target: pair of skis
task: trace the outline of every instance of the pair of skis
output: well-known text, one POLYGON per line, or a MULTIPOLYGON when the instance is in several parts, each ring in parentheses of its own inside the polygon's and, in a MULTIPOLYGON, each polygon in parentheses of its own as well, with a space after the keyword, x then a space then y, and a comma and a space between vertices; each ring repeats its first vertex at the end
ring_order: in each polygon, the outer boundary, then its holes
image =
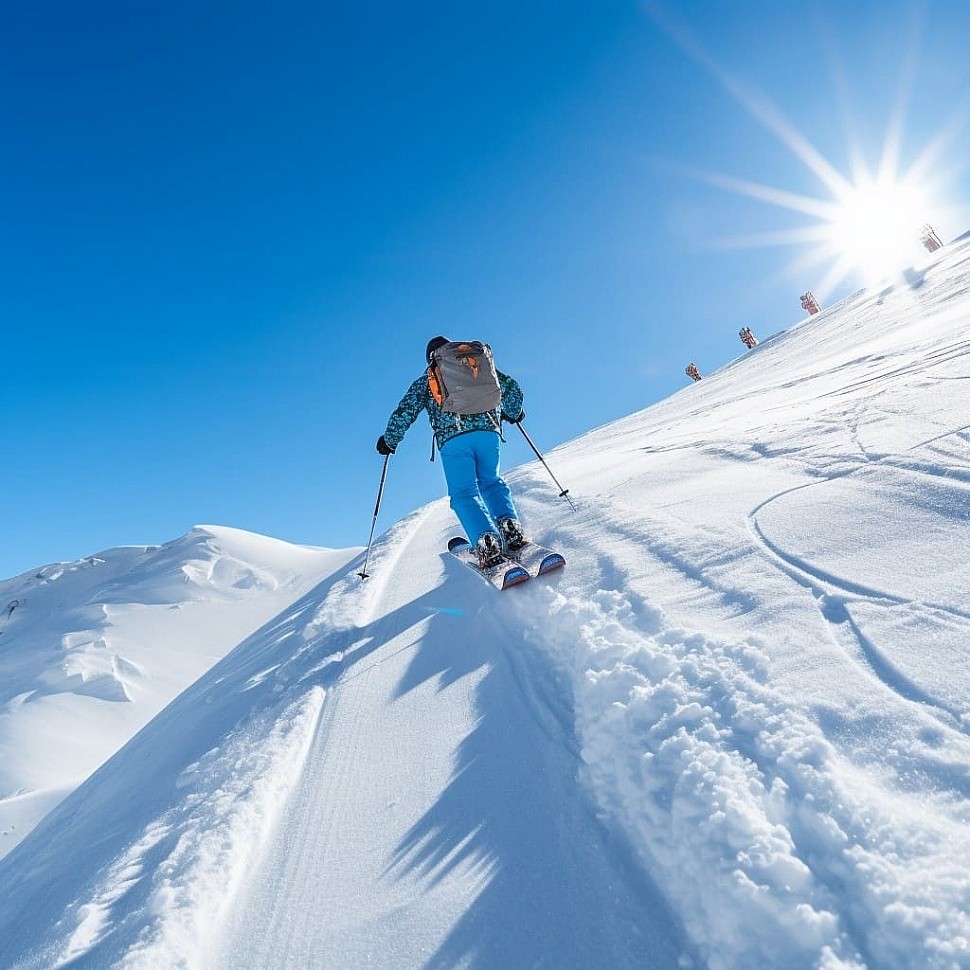
POLYGON ((497 589, 503 590, 522 583, 564 566, 566 561, 563 555, 539 544, 529 541, 516 550, 510 551, 495 564, 484 569, 479 564, 477 552, 465 538, 455 537, 448 542, 448 551, 455 557, 477 573, 497 589))

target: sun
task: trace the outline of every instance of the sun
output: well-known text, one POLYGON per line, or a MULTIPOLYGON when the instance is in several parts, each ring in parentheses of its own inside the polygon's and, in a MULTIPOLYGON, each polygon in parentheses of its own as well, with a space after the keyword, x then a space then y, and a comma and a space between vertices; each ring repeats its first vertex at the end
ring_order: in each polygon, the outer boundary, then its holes
POLYGON ((874 285, 899 272, 914 262, 917 255, 916 243, 920 226, 928 220, 930 206, 924 192, 917 185, 900 182, 885 177, 875 180, 865 177, 856 183, 841 190, 826 228, 827 241, 833 253, 845 264, 855 267, 868 285, 874 285))
POLYGON ((796 193, 711 172, 693 171, 694 176, 722 188, 807 217, 811 221, 792 228, 709 241, 717 248, 797 247, 799 254, 788 267, 789 272, 807 280, 806 285, 822 300, 854 277, 867 287, 883 284, 919 261, 926 254, 920 244, 923 227, 935 223, 942 210, 935 200, 938 188, 919 163, 899 174, 884 156, 875 175, 857 158, 851 178, 840 173, 804 142, 796 144, 796 154, 819 179, 825 191, 817 197, 796 193))
POLYGON ((942 210, 937 202, 938 186, 927 173, 926 152, 906 170, 898 173, 893 151, 887 150, 874 174, 859 158, 854 159, 852 177, 841 174, 797 132, 783 128, 785 142, 822 184, 824 191, 817 197, 792 192, 715 173, 694 171, 694 175, 719 187, 806 216, 812 221, 799 227, 714 241, 715 245, 748 248, 795 246, 801 252, 788 269, 804 277, 816 276, 808 287, 823 300, 853 276, 869 287, 885 283, 919 261, 925 253, 920 244, 923 227, 935 223, 942 210))
MULTIPOLYGON (((817 196, 794 192, 761 183, 687 166, 686 173, 726 190, 799 214, 799 225, 767 232, 707 240, 714 248, 796 247, 798 252, 787 271, 822 300, 854 277, 868 286, 884 283, 926 257, 921 245, 924 227, 933 227, 953 206, 940 204, 942 183, 934 171, 950 144, 970 118, 962 111, 925 144, 908 167, 901 166, 907 96, 902 86, 891 113, 880 158, 872 169, 857 149, 858 137, 849 131, 849 172, 841 172, 810 140, 806 133, 793 123, 768 96, 725 68, 716 56, 699 41, 687 22, 653 0, 643 0, 647 14, 662 31, 721 86, 753 119, 782 143, 820 183, 821 191, 817 196)), ((916 46, 901 75, 911 86, 919 56, 916 46)))

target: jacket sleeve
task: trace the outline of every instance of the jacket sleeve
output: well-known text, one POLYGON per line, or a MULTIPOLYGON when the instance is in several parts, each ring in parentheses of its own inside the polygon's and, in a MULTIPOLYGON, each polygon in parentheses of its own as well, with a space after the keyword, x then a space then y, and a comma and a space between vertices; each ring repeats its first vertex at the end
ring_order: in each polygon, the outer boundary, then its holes
POLYGON ((407 431, 426 407, 430 393, 427 376, 423 375, 412 383, 408 390, 390 417, 384 435, 385 440, 391 448, 396 448, 403 438, 407 431))
POLYGON ((522 412, 524 396, 519 384, 512 378, 498 371, 499 382, 502 394, 500 407, 502 412, 510 417, 516 417, 522 412))

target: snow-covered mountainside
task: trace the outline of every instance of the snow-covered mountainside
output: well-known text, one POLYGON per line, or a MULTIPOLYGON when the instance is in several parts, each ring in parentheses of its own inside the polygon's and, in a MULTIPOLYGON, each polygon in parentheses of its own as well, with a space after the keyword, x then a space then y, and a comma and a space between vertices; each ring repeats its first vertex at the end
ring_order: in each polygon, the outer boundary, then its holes
POLYGON ((57 563, 0 583, 0 856, 11 850, 47 812, 184 689, 247 636, 348 559, 351 554, 296 546, 233 529, 205 526, 162 546, 112 549, 72 563, 57 563))
MULTIPOLYGON (((455 526, 444 499, 417 511, 380 537, 364 584, 349 553, 177 697, 0 861, 0 967, 385 968, 862 968, 970 968, 970 336, 970 244, 961 241, 881 292, 863 292, 763 344, 665 402, 557 448, 546 456, 579 508, 569 510, 536 463, 509 475, 528 529, 567 553, 562 573, 497 594, 442 551, 455 526)), ((118 638, 110 650, 126 660, 102 686, 118 695, 138 689, 133 667, 165 671, 178 634, 161 628, 144 655, 118 638)), ((167 610, 173 587, 146 577, 142 598, 167 610)), ((57 622, 58 637, 99 626, 86 616, 57 622)), ((84 602, 64 596, 60 610, 81 611, 84 602)), ((11 743, 42 745, 32 732, 11 743)))

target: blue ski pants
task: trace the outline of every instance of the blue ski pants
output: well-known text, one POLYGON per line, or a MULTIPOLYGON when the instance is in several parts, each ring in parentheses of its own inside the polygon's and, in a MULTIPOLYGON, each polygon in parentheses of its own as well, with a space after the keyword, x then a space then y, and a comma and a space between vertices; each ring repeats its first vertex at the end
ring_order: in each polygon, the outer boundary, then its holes
POLYGON ((480 430, 461 434, 449 440, 439 449, 451 504, 469 541, 473 544, 484 531, 497 531, 496 522, 505 517, 515 518, 516 514, 509 488, 499 473, 500 453, 500 437, 495 431, 480 430))

